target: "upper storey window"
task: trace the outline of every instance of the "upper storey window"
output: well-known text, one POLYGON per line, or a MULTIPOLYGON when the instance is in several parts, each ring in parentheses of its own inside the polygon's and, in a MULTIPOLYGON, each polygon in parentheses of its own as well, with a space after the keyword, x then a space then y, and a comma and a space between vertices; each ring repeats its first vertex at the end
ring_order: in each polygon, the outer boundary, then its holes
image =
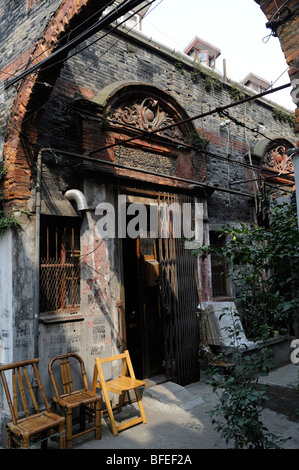
POLYGON ((197 37, 193 39, 193 40, 185 50, 184 53, 189 56, 193 58, 197 62, 201 63, 211 68, 215 68, 216 60, 222 52, 219 49, 204 41, 197 37))

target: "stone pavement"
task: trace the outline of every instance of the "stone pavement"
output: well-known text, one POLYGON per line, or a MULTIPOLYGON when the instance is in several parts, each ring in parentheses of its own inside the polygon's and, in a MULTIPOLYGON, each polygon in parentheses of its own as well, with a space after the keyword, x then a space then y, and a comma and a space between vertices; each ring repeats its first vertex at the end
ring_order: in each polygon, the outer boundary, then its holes
MULTIPOLYGON (((116 437, 112 434, 108 417, 104 417, 102 421, 102 440, 95 441, 92 432, 73 441, 73 451, 66 451, 65 455, 73 461, 77 454, 77 450, 94 450, 98 464, 125 464, 125 455, 129 459, 139 459, 140 466, 137 461, 130 461, 130 466, 139 466, 143 468, 159 461, 149 462, 152 458, 157 459, 159 455, 163 459, 182 454, 184 459, 191 458, 193 463, 200 450, 226 450, 231 449, 212 426, 211 419, 207 412, 213 408, 218 399, 202 374, 200 381, 183 387, 171 382, 163 382, 163 376, 148 381, 147 387, 143 393, 143 402, 148 423, 138 425, 120 432, 116 437)), ((279 437, 289 438, 282 447, 290 450, 299 449, 299 419, 298 414, 294 419, 294 409, 299 408, 298 392, 294 394, 290 383, 298 382, 299 365, 291 364, 272 371, 262 382, 268 384, 271 398, 262 415, 264 424, 270 432, 279 437)), ((122 413, 117 415, 117 421, 126 419, 136 414, 137 404, 124 406, 122 413)), ((58 448, 56 443, 49 443, 50 450, 58 448)), ((169 460, 168 464, 182 463, 169 460)), ((27 458, 28 453, 21 454, 27 458)), ((20 455, 17 451, 13 456, 20 455)))
MULTIPOLYGON (((207 412, 213 408, 217 399, 217 398, 203 376, 199 382, 183 387, 171 382, 163 383, 149 383, 143 394, 143 402, 148 423, 138 425, 121 432, 116 436, 112 435, 108 418, 104 417, 102 428, 102 439, 98 442, 89 437, 84 441, 74 441, 74 449, 103 449, 107 455, 108 450, 115 450, 116 454, 124 449, 182 450, 195 449, 228 449, 229 447, 212 426, 210 417, 207 412)), ((293 393, 290 383, 298 382, 298 375, 299 365, 291 364, 273 371, 262 381, 276 390, 276 395, 270 400, 269 405, 263 412, 262 417, 264 423, 268 430, 277 436, 291 438, 283 445, 283 449, 299 449, 299 418, 294 419, 290 416, 285 416, 283 409, 275 410, 275 403, 285 402, 284 398, 280 399, 280 393, 283 397, 285 392, 293 393)), ((126 419, 136 410, 136 404, 125 406, 120 418, 126 419)), ((298 393, 292 395, 292 407, 299 407, 298 393), (297 405, 293 402, 297 399, 297 405)))

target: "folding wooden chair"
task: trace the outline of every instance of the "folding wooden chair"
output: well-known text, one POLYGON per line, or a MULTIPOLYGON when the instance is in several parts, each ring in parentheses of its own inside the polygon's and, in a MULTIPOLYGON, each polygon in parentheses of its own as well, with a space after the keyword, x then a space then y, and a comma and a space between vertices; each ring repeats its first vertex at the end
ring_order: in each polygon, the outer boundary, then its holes
POLYGON ((146 423, 146 418, 141 397, 139 390, 139 386, 146 386, 146 382, 141 380, 136 379, 128 350, 123 353, 105 358, 95 358, 95 364, 92 388, 93 392, 97 388, 101 388, 102 390, 110 421, 113 434, 116 435, 121 431, 127 428, 143 422, 146 423), (122 424, 116 424, 112 408, 110 403, 109 392, 111 392, 119 395, 119 400, 117 410, 120 412, 122 408, 123 400, 123 396, 125 392, 129 392, 130 390, 134 390, 139 408, 140 413, 140 417, 134 418, 122 424), (115 361, 122 360, 123 363, 122 368, 122 372, 119 378, 105 381, 105 380, 102 368, 102 364, 115 361))
POLYGON ((101 413, 102 397, 89 389, 87 377, 84 363, 81 357, 73 353, 70 353, 53 357, 48 366, 49 373, 56 397, 52 397, 52 408, 56 409, 57 404, 65 416, 66 420, 66 445, 67 449, 72 449, 72 439, 87 433, 94 431, 96 440, 101 439, 101 413), (73 432, 74 421, 73 416, 73 410, 79 407, 80 415, 80 428, 78 433, 73 432), (86 427, 85 420, 86 414, 94 421, 92 426, 86 427), (75 390, 73 377, 76 378, 76 374, 82 388, 75 390), (57 365, 61 367, 54 367, 57 360, 57 365))
POLYGON ((58 432, 60 449, 65 449, 65 418, 54 413, 50 409, 40 378, 37 367, 39 358, 22 361, 0 366, 0 373, 13 422, 7 423, 7 447, 12 448, 14 443, 23 448, 29 448, 33 442, 35 444, 40 440, 43 448, 47 447, 47 438, 58 432), (39 410, 38 401, 39 397, 37 391, 41 397, 45 408, 44 412, 39 410), (11 382, 6 376, 11 370, 12 376, 11 382), (8 383, 12 383, 12 394, 13 400, 12 402, 10 388, 8 383), (34 390, 33 382, 36 382, 37 390, 34 390))

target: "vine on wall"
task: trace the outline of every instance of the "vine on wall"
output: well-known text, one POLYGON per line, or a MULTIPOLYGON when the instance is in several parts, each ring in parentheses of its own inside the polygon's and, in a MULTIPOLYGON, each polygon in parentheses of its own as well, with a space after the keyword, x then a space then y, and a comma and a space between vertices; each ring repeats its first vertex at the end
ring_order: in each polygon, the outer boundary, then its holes
MULTIPOLYGON (((3 194, 1 190, 0 191, 0 236, 4 235, 8 229, 13 229, 20 228, 21 226, 20 222, 16 219, 13 212, 8 213, 7 215, 4 209, 4 203, 3 194)), ((7 168, 2 164, 0 167, 0 183, 4 178, 6 174, 7 170, 7 168)))

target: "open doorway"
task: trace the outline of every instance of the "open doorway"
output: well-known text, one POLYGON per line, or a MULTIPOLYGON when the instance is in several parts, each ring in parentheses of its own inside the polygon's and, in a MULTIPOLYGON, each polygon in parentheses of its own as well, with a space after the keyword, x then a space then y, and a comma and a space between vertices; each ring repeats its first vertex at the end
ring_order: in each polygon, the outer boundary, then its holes
MULTIPOLYGON (((158 193, 151 198, 127 195, 127 203, 132 202, 146 206, 149 214, 147 222, 151 221, 151 215, 157 212, 157 224, 144 224, 138 238, 134 237, 122 239, 123 259, 123 277, 126 331, 126 346, 130 353, 136 374, 143 379, 162 374, 168 379, 183 385, 199 379, 198 351, 199 339, 199 327, 197 313, 198 300, 195 275, 197 262, 190 249, 186 249, 181 233, 177 228, 176 223, 184 221, 183 204, 189 203, 194 213, 194 199, 185 195, 174 195, 166 193, 158 193), (169 216, 165 217, 164 211, 169 216)), ((139 219, 127 220, 127 227, 139 219)))
POLYGON ((148 231, 147 238, 142 238, 132 239, 128 237, 123 240, 123 264, 125 303, 126 337, 126 346, 130 353, 135 373, 138 378, 148 378, 163 373, 163 325, 160 304, 159 263, 157 249, 157 240, 151 237, 148 231))

